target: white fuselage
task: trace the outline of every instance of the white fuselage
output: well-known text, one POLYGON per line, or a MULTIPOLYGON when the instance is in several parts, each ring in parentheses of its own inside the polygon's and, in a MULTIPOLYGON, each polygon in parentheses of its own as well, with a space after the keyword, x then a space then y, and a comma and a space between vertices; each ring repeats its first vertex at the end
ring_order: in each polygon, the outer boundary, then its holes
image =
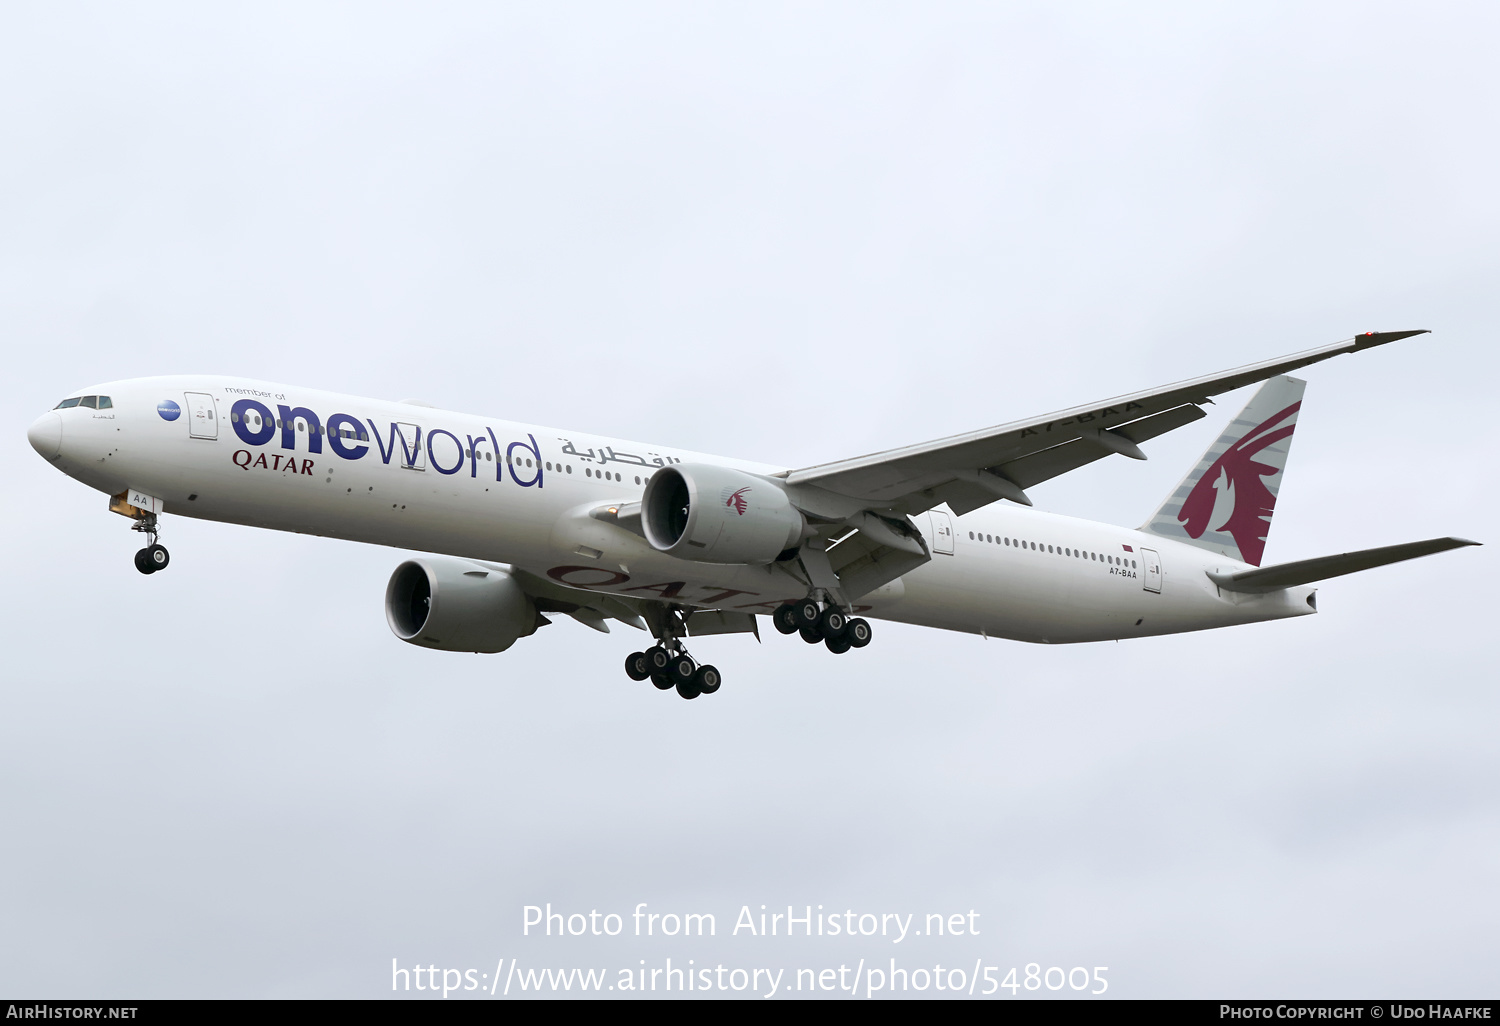
MULTIPOLYGON (((676 463, 712 463, 766 476, 786 468, 429 408, 226 377, 180 376, 113 382, 89 390, 112 398, 111 409, 57 409, 61 430, 54 465, 107 495, 133 490, 162 499, 166 513, 508 564, 566 585, 633 597, 764 614, 806 592, 776 567, 709 564, 667 556, 637 535, 588 515, 601 506, 638 501, 653 470, 676 463), (171 421, 157 412, 169 400, 181 410, 171 421)), ((1312 613, 1312 588, 1302 587, 1260 595, 1220 593, 1205 572, 1246 570, 1247 564, 1206 550, 1123 528, 998 503, 960 518, 939 510, 913 518, 935 552, 931 561, 856 601, 856 611, 871 617, 1031 642, 1058 643, 1107 640, 1196 630, 1312 613), (1160 573, 1148 573, 1147 562, 1158 560, 1160 573)))

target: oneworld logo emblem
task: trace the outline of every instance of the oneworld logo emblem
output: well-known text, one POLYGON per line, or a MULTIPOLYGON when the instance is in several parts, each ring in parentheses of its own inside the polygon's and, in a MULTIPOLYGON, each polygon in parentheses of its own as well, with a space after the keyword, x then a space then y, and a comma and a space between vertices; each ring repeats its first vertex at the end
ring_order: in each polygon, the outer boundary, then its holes
MULTIPOLYGON (((480 465, 493 465, 496 483, 503 480, 507 470, 513 482, 522 487, 543 487, 543 454, 533 435, 504 445, 488 425, 479 436, 465 433, 464 437, 442 428, 392 421, 384 433, 372 418, 362 422, 350 413, 335 413, 325 420, 310 408, 278 404, 276 412, 255 399, 239 399, 231 406, 230 421, 237 436, 246 446, 259 448, 273 443, 279 434, 279 448, 290 451, 298 449, 300 439, 310 455, 322 455, 325 443, 340 459, 355 461, 372 454, 372 441, 382 464, 390 464, 394 458, 400 467, 423 472, 429 466, 441 475, 458 475, 467 463, 471 478, 477 478, 480 465)), ((268 467, 265 453, 255 456, 247 448, 235 452, 233 459, 244 470, 268 467)), ((289 459, 277 468, 274 457, 270 469, 297 470, 296 461, 289 459)), ((311 474, 311 463, 304 459, 300 473, 311 474)))
POLYGON ((175 421, 179 416, 181 411, 179 405, 173 400, 167 399, 160 402, 157 407, 157 411, 160 417, 167 421, 175 421))

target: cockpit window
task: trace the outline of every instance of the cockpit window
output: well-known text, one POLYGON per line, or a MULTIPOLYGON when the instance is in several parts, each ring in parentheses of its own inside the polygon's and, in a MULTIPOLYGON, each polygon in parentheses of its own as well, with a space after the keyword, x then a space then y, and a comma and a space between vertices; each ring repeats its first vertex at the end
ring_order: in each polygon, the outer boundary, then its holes
POLYGON ((60 402, 55 408, 56 409, 72 408, 73 407, 78 406, 81 401, 81 397, 73 397, 75 398, 66 399, 60 402))
POLYGON ((96 396, 86 396, 81 399, 79 405, 87 408, 96 409, 98 397, 96 396))
POLYGON ((98 409, 102 410, 107 409, 112 409, 112 402, 111 397, 105 396, 98 396, 98 409))

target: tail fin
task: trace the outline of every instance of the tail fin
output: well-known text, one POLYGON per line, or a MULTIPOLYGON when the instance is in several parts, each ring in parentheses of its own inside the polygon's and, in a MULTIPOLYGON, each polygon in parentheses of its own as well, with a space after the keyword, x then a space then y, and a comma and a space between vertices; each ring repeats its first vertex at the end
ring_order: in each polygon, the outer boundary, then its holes
POLYGON ((1306 382, 1286 375, 1268 379, 1158 510, 1140 529, 1211 550, 1252 565, 1260 566, 1306 382))

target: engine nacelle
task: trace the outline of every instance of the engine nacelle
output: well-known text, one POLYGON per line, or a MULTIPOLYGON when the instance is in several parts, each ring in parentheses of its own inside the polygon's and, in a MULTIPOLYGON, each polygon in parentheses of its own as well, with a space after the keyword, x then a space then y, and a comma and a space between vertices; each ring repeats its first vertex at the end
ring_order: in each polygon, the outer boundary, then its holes
POLYGON ((391 574, 384 604, 389 625, 399 639, 426 648, 448 651, 493 653, 506 650, 519 638, 532 634, 538 626, 538 611, 517 582, 507 573, 465 561, 443 558, 422 558, 405 561, 391 574))
POLYGON ((767 564, 787 555, 801 543, 805 522, 801 513, 792 505, 783 489, 770 480, 718 466, 683 464, 659 469, 649 480, 642 499, 642 527, 648 541, 659 551, 685 559, 724 564, 767 564))

